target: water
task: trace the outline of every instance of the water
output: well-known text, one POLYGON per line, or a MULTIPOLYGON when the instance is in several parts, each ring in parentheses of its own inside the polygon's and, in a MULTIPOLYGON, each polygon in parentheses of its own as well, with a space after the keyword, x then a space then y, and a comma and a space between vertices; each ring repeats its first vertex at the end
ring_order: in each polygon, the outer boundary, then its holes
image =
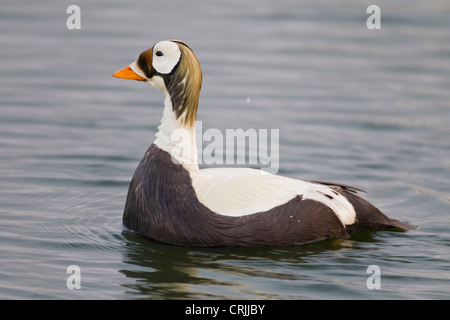
POLYGON ((448 299, 450 295, 450 128, 450 37, 449 4, 445 1, 376 1, 381 8, 381 30, 369 31, 366 27, 368 1, 245 1, 207 1, 167 1, 163 2, 77 1, 81 9, 81 30, 66 29, 68 1, 23 2, 3 0, 0 12, 0 299, 390 299, 448 299), (367 190, 366 197, 390 216, 419 226, 412 232, 370 232, 347 239, 332 239, 309 245, 284 248, 187 248, 170 246, 151 241, 124 230, 121 221, 128 185, 137 164, 153 138, 162 113, 162 94, 140 83, 115 79, 110 74, 135 60, 138 54, 158 41, 173 38, 184 40, 194 49, 203 69, 204 79, 198 116, 204 128, 280 129, 280 174, 301 178, 341 182, 367 190), (66 285, 68 265, 78 265, 81 270, 81 290, 69 290, 66 285), (369 290, 366 285, 369 265, 378 265, 381 271, 381 289, 369 290))

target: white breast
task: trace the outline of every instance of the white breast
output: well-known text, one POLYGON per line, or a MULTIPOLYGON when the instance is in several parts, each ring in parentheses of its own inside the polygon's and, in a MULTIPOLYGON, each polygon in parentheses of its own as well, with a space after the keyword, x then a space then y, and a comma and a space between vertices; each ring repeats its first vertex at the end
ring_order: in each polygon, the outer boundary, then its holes
POLYGON ((241 216, 269 210, 277 206, 283 205, 301 194, 302 199, 308 199, 317 201, 329 207, 336 215, 344 225, 352 225, 355 221, 356 214, 353 207, 346 198, 327 186, 267 173, 262 170, 247 168, 213 168, 201 170, 195 173, 191 172, 191 176, 194 188, 200 201, 211 210, 219 214, 230 216, 241 216))

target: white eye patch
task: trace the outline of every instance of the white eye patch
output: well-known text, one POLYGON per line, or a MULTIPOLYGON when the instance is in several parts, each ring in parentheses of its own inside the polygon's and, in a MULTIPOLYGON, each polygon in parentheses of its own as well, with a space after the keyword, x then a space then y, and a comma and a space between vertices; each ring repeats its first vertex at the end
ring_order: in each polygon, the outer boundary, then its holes
POLYGON ((177 44, 173 42, 169 41, 161 41, 154 46, 153 49, 152 63, 153 67, 158 73, 163 74, 168 74, 172 71, 179 61, 181 56, 181 52, 177 44))

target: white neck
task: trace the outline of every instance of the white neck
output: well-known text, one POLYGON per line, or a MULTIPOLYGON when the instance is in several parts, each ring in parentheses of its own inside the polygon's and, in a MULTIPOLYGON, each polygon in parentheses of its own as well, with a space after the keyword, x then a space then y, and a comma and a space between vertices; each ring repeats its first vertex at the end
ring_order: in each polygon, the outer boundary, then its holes
POLYGON ((177 119, 172 106, 172 101, 169 93, 165 92, 166 96, 164 103, 164 108, 163 115, 154 143, 156 145, 161 149, 169 153, 172 157, 172 161, 177 164, 181 164, 190 172, 194 172, 198 171, 197 153, 195 131, 195 126, 190 127, 183 124, 184 115, 182 115, 177 119))

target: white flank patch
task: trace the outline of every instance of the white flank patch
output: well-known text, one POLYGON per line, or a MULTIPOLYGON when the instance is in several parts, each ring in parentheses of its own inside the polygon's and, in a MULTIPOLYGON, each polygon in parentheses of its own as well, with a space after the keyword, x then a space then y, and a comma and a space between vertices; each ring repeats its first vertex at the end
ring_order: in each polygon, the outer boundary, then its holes
POLYGON ((327 186, 271 174, 262 170, 247 168, 210 168, 191 173, 194 188, 200 201, 211 210, 219 214, 230 216, 241 216, 248 215, 269 210, 277 206, 285 204, 297 196, 302 195, 304 200, 308 199, 320 202, 332 209, 344 226, 354 224, 356 215, 354 208, 346 198, 327 186))

